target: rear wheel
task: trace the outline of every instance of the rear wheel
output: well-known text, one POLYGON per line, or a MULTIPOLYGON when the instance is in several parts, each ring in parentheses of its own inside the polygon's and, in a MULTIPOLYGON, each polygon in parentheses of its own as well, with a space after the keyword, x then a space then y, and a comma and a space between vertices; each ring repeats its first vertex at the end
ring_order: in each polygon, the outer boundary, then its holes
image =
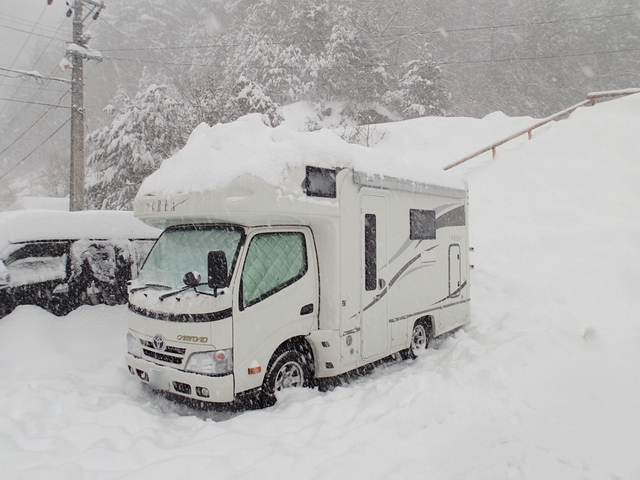
POLYGON ((275 393, 286 388, 308 387, 311 383, 312 373, 310 358, 296 351, 287 350, 274 356, 263 381, 261 403, 263 407, 271 406, 276 403, 275 393))
POLYGON ((414 359, 428 347, 429 339, 429 331, 428 324, 423 320, 417 320, 414 325, 411 335, 411 342, 409 348, 405 352, 404 358, 414 359))

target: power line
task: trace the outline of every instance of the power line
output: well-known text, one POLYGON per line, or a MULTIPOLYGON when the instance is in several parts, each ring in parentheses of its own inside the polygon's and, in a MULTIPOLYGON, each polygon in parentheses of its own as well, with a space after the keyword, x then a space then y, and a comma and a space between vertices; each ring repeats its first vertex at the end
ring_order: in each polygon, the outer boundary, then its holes
POLYGON ((36 24, 38 29, 44 32, 51 33, 55 35, 57 32, 55 28, 51 26, 45 24, 41 25, 37 25, 36 23, 30 20, 23 18, 3 13, 0 13, 0 21, 6 22, 11 25, 17 25, 21 27, 30 28, 35 24, 36 24))
POLYGON ((636 51, 640 51, 640 48, 631 48, 625 49, 603 51, 576 53, 574 54, 542 55, 527 57, 515 57, 494 59, 480 60, 454 61, 450 61, 438 62, 437 65, 475 64, 484 63, 512 62, 519 61, 530 61, 548 59, 568 58, 598 55, 602 55, 618 53, 623 53, 636 51))
POLYGON ((61 125, 50 135, 33 150, 12 167, 0 177, 0 181, 4 178, 12 171, 30 157, 34 153, 40 148, 60 130, 68 123, 72 120, 69 118, 61 125))
POLYGON ((29 34, 31 36, 35 36, 56 40, 65 43, 64 39, 53 36, 36 33, 32 31, 23 30, 18 28, 8 26, 4 25, 0 25, 0 28, 4 28, 10 30, 16 31, 29 34))
MULTIPOLYGON (((16 56, 9 67, 10 68, 12 68, 22 52, 29 40, 28 36, 16 55, 16 56)), ((45 11, 46 11, 47 6, 45 6, 33 27, 31 31, 32 32, 26 32, 24 33, 29 33, 29 37, 30 36, 38 25, 43 16, 45 11)), ((16 30, 10 27, 3 27, 6 28, 16 30)))
MULTIPOLYGON (((52 38, 45 47, 40 54, 34 63, 33 66, 34 69, 44 54, 49 48, 54 39, 52 38)), ((48 81, 40 85, 40 89, 31 96, 30 101, 34 101, 37 97, 45 88, 50 83, 48 81)), ((7 128, 13 124, 17 119, 20 116, 30 107, 27 105, 8 123, 7 128)), ((10 99, 14 99, 23 85, 19 85, 13 92, 10 99)), ((65 23, 64 19, 59 25, 56 31, 56 35, 60 30, 65 23)), ((2 109, 0 109, 0 115, 4 112, 8 105, 6 102, 2 109)), ((52 71, 49 77, 51 77, 55 71, 57 67, 52 70, 52 71)), ((3 131, 6 131, 6 127, 3 131)))
MULTIPOLYGON (((140 51, 144 50, 144 49, 122 32, 114 26, 112 25, 102 17, 99 18, 107 25, 136 46, 140 51)), ((154 62, 147 62, 150 63, 157 63, 163 65, 171 75, 174 75, 174 71, 167 67, 168 63, 166 65, 162 60, 157 60, 154 62)), ((180 66, 189 66, 185 64, 180 66)), ((157 58, 154 54, 154 58, 158 59, 157 58)))
MULTIPOLYGON (((527 57, 516 57, 497 59, 484 59, 457 61, 451 61, 435 62, 436 65, 467 64, 520 61, 527 61, 544 59, 577 57, 581 56, 600 55, 638 51, 640 48, 624 49, 577 53, 573 54, 551 55, 543 55, 527 57)), ((210 64, 183 63, 173 62, 165 62, 152 60, 130 59, 106 56, 107 59, 126 62, 145 63, 182 66, 199 67, 208 67, 213 66, 210 64)), ((380 63, 378 64, 336 65, 322 68, 329 69, 379 68, 382 67, 398 67, 404 65, 401 63, 380 63)), ((271 65, 269 66, 251 66, 250 68, 256 70, 271 70, 275 69, 294 70, 300 67, 281 65, 271 65)), ((226 65, 222 68, 231 67, 237 67, 240 65, 226 65)))
MULTIPOLYGON (((43 119, 54 107, 50 107, 34 122, 24 131, 11 143, 0 152, 0 156, 15 144, 23 137, 43 119)), ((69 90, 62 95, 58 101, 58 105, 60 104, 67 94, 68 96, 69 90)))
MULTIPOLYGON (((634 12, 625 14, 609 15, 603 15, 565 19, 549 20, 534 22, 519 23, 491 26, 485 26, 469 27, 453 29, 440 29, 423 32, 417 32, 368 36, 359 38, 375 39, 396 38, 403 38, 407 37, 440 34, 445 34, 474 31, 503 29, 527 26, 532 26, 594 20, 609 18, 615 18, 635 16, 634 12)), ((164 47, 145 47, 133 48, 111 49, 100 49, 101 52, 156 51, 179 50, 187 50, 230 47, 266 45, 287 45, 293 43, 290 41, 262 41, 260 42, 218 43, 199 45, 164 47)), ((306 40, 296 41, 296 44, 327 42, 328 38, 314 38, 306 40)))
MULTIPOLYGON (((28 101, 33 101, 46 89, 44 88, 50 84, 50 79, 42 84, 38 90, 31 97, 28 101)), ((5 129, 3 129, 3 133, 31 106, 27 104, 7 125, 5 129)), ((53 40, 50 40, 39 56, 33 64, 34 69, 44 54, 49 48, 53 40)), ((14 99, 19 92, 20 88, 24 88, 24 83, 16 88, 11 96, 11 99, 14 99)), ((59 24, 56 33, 61 29, 64 24, 66 19, 59 24)), ((0 116, 8 106, 6 102, 2 109, 0 109, 0 116)), ((49 77, 51 77, 58 67, 56 66, 50 73, 49 77)))
POLYGON ((0 97, 0 100, 11 102, 27 104, 34 105, 48 106, 54 108, 60 108, 69 109, 72 107, 67 106, 63 106, 45 103, 35 102, 22 100, 18 100, 5 98, 0 97))

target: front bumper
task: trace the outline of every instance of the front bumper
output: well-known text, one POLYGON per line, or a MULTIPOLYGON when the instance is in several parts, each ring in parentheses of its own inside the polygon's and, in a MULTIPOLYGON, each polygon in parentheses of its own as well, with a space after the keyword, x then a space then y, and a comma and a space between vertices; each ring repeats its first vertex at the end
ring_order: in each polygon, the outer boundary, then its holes
POLYGON ((185 372, 172 368, 159 365, 126 353, 126 361, 130 372, 153 389, 165 391, 187 398, 199 401, 215 403, 229 403, 234 401, 234 379, 232 374, 216 377, 185 372))

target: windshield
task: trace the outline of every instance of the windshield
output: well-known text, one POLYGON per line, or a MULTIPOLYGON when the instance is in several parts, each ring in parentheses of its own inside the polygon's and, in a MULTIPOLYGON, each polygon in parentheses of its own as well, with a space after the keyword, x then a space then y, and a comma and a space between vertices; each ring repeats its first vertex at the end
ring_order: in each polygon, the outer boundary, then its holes
POLYGON ((150 253, 137 279, 140 284, 160 284, 177 289, 184 287, 183 278, 186 273, 195 271, 201 274, 203 283, 207 282, 207 264, 208 252, 215 250, 222 250, 225 254, 229 268, 229 279, 232 274, 235 262, 244 233, 240 227, 192 225, 194 226, 173 227, 166 230, 160 237, 150 253))

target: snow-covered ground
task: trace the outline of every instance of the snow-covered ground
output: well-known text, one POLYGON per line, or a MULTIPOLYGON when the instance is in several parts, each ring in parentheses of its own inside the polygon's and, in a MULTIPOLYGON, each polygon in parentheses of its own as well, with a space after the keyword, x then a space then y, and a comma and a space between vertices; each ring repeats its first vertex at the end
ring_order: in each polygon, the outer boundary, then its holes
MULTIPOLYGON (((106 478, 329 479, 635 479, 640 478, 640 276, 640 229, 636 203, 640 198, 640 94, 577 110, 571 117, 536 131, 533 138, 501 146, 494 161, 488 155, 459 167, 470 182, 473 256, 471 324, 451 337, 437 340, 418 360, 388 365, 335 391, 299 390, 285 391, 273 408, 236 415, 186 410, 148 392, 125 370, 126 307, 83 307, 60 319, 35 307, 23 306, 0 321, 0 477, 33 479, 106 478)), ((519 129, 531 119, 510 119, 495 113, 485 119, 422 119, 389 126, 377 148, 424 153, 424 159, 447 164, 484 145, 482 130, 498 137, 519 129)))

